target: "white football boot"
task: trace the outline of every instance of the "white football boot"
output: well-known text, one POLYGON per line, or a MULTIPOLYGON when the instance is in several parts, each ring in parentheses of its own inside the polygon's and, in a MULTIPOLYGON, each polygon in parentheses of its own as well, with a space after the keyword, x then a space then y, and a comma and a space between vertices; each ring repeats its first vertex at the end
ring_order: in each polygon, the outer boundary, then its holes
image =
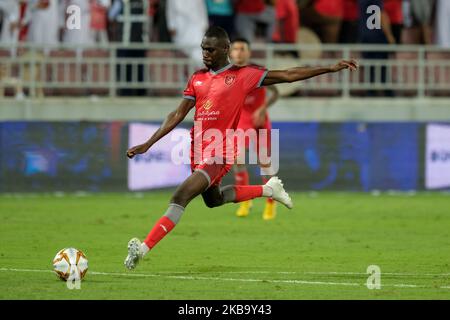
POLYGON ((281 203, 287 207, 288 209, 292 209, 293 205, 293 203, 289 195, 284 189, 282 181, 277 177, 275 176, 271 178, 270 178, 268 182, 265 185, 271 188, 273 192, 271 198, 281 203))
POLYGON ((139 261, 143 257, 141 252, 140 249, 141 244, 140 240, 136 238, 132 238, 128 243, 128 254, 124 262, 125 267, 130 270, 135 269, 139 261))

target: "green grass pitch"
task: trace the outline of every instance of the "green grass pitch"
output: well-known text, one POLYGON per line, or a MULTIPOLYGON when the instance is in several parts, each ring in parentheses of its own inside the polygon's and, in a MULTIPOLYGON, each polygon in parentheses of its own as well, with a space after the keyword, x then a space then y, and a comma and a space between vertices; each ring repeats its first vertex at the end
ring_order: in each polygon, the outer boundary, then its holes
POLYGON ((445 193, 391 194, 374 195, 358 193, 291 193, 295 206, 292 211, 279 207, 277 219, 268 222, 261 219, 264 200, 255 200, 251 215, 246 218, 238 218, 233 215, 237 205, 232 204, 209 210, 200 199, 194 200, 188 207, 178 226, 148 255, 135 271, 126 271, 123 265, 128 240, 135 236, 142 239, 165 210, 170 196, 170 192, 151 192, 140 194, 48 194, 0 195, 0 299, 450 299, 450 195, 445 193), (89 270, 80 290, 70 290, 52 272, 51 261, 59 249, 71 246, 83 250, 89 260, 89 270), (369 265, 378 265, 381 270, 381 289, 369 290, 366 285, 367 277, 366 270, 369 265))

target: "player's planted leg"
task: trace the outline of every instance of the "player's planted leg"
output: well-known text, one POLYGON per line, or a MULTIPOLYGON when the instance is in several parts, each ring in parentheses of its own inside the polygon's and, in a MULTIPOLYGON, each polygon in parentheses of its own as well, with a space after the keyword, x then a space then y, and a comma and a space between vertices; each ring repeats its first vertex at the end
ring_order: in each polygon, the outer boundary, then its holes
POLYGON ((168 208, 164 215, 160 218, 151 230, 144 241, 141 243, 139 239, 135 238, 131 239, 128 244, 128 254, 124 262, 125 267, 130 270, 135 268, 141 259, 163 238, 172 230, 179 221, 183 213, 185 208, 190 201, 205 190, 208 186, 209 182, 201 172, 194 172, 191 176, 186 179, 178 188, 175 192, 171 200, 168 208))

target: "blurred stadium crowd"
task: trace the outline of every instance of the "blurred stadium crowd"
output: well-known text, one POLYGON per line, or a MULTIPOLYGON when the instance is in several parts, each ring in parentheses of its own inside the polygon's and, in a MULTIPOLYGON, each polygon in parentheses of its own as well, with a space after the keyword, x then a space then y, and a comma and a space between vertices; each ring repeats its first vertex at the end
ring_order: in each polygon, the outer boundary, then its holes
POLYGON ((450 0, 0 0, 0 97, 15 95, 9 88, 14 87, 16 97, 23 97, 23 88, 30 88, 30 96, 95 94, 102 95, 138 96, 151 95, 172 96, 178 94, 190 73, 203 65, 200 43, 204 33, 210 25, 218 25, 227 30, 231 38, 245 38, 254 44, 253 61, 274 68, 284 68, 299 64, 299 56, 302 64, 328 64, 338 58, 349 57, 360 59, 360 73, 346 78, 324 77, 302 84, 302 91, 295 85, 284 85, 282 95, 309 95, 317 89, 320 95, 351 95, 360 94, 388 96, 409 95, 450 95, 448 83, 450 78, 450 0), (380 10, 379 28, 371 29, 367 25, 374 13, 372 5, 376 5, 380 10), (418 46, 403 48, 402 44, 418 44, 418 46), (346 44, 361 44, 351 48, 346 44), (365 44, 376 44, 369 49, 365 44))
POLYGON ((298 32, 303 26, 311 29, 320 39, 322 43, 399 43, 436 44, 450 48, 450 1, 446 0, 187 0, 0 0, 1 42, 4 43, 18 40, 41 44, 69 43, 74 44, 88 44, 127 41, 134 42, 174 42, 180 44, 198 42, 208 25, 219 25, 225 28, 232 37, 244 37, 251 41, 283 43, 296 43, 299 37, 298 32), (391 29, 382 37, 367 37, 366 26, 362 18, 365 9, 372 4, 379 5, 382 10, 382 27, 391 29), (68 16, 67 7, 75 5, 81 9, 81 30, 69 30, 65 27, 68 16), (127 30, 122 26, 128 22, 131 27, 127 30))

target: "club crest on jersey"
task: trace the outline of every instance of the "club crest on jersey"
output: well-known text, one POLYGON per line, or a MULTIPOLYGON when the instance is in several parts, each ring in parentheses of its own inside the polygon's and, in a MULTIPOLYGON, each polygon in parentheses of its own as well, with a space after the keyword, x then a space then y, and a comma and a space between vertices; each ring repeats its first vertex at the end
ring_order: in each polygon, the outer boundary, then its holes
POLYGON ((232 85, 234 82, 236 78, 236 76, 234 75, 227 75, 225 78, 225 84, 230 85, 232 85))
POLYGON ((211 101, 209 100, 207 100, 203 105, 203 109, 205 110, 209 110, 213 105, 211 101))

